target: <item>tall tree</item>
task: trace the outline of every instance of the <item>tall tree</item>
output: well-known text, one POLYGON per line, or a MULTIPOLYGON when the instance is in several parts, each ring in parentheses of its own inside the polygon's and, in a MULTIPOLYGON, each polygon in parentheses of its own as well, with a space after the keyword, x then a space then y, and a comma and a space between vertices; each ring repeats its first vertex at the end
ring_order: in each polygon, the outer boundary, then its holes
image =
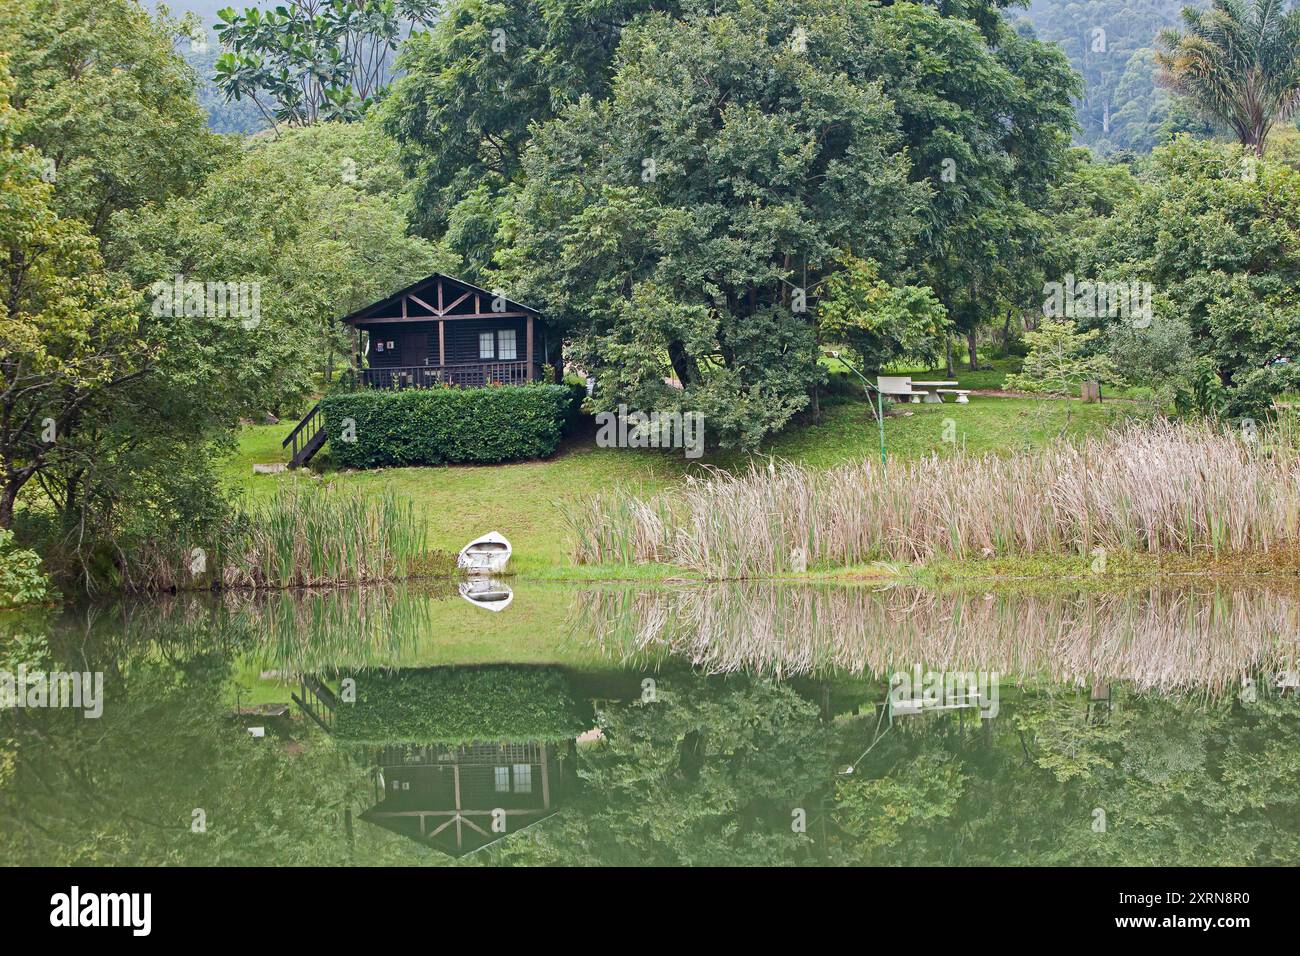
POLYGON ((35 148, 44 164, 43 178, 54 184, 54 209, 60 216, 81 219, 101 241, 109 231, 113 213, 186 192, 229 154, 230 147, 208 130, 194 95, 195 76, 175 51, 181 25, 162 15, 154 19, 134 0, 10 0, 0 7, 0 48, 7 52, 15 85, 11 103, 18 112, 15 128, 18 144, 35 148))
POLYGON ((1274 396, 1300 387, 1300 328, 1294 305, 1300 295, 1300 183, 1292 170, 1266 159, 1244 161, 1238 146, 1201 142, 1184 135, 1155 151, 1142 189, 1117 205, 1114 215, 1098 230, 1094 250, 1084 255, 1086 274, 1151 283, 1157 326, 1176 303, 1176 317, 1189 325, 1192 351, 1204 376, 1194 383, 1193 401, 1201 411, 1258 417, 1266 413, 1274 396))
POLYGON ((337 321, 340 316, 434 271, 448 268, 452 260, 430 242, 407 234, 409 197, 397 163, 394 144, 368 123, 322 123, 254 144, 238 161, 212 174, 194 195, 123 217, 112 251, 139 288, 174 282, 176 277, 204 282, 245 283, 260 290, 255 327, 246 329, 215 316, 193 316, 152 323, 155 333, 189 356, 205 349, 204 364, 225 369, 223 395, 232 398, 231 414, 246 415, 289 409, 314 387, 314 372, 329 382, 335 369, 346 366, 355 346, 354 333, 337 321), (190 345, 174 338, 181 331, 197 339, 190 345))
POLYGON ((647 10, 677 10, 677 0, 597 0, 581 3, 534 0, 453 0, 430 31, 414 35, 403 47, 399 61, 402 72, 383 108, 387 129, 404 147, 404 160, 419 189, 419 226, 426 235, 442 237, 463 257, 461 273, 476 279, 491 262, 505 187, 518 179, 531 124, 550 120, 585 94, 601 100, 609 94, 614 57, 625 27, 647 10))
POLYGON ((911 182, 885 85, 862 70, 862 38, 877 10, 872 5, 815 1, 796 5, 759 2, 681 16, 648 15, 623 32, 611 98, 597 103, 586 97, 538 130, 524 158, 524 178, 513 213, 505 275, 572 335, 571 357, 597 377, 596 401, 604 407, 689 408, 703 412, 714 435, 730 444, 751 447, 809 405, 811 390, 820 379, 809 291, 845 247, 894 271, 901 267, 929 195, 926 184, 911 182))
POLYGON ((911 164, 910 179, 930 187, 932 199, 924 209, 925 226, 911 257, 916 269, 936 293, 958 330, 966 334, 971 365, 977 367, 976 330, 993 316, 1029 300, 1037 291, 1031 283, 1033 261, 1043 248, 1049 228, 1042 215, 1054 180, 1059 179, 1074 122, 1070 99, 1079 89, 1061 53, 1031 38, 1021 37, 1000 19, 982 26, 965 18, 935 16, 929 8, 910 3, 894 3, 869 20, 859 43, 862 75, 880 78, 892 99, 911 164))
POLYGON ((1242 145, 1262 156, 1269 131, 1275 123, 1289 119, 1300 105, 1300 11, 1285 12, 1284 0, 1214 0, 1210 11, 1188 7, 1181 12, 1186 31, 1166 30, 1159 37, 1163 48, 1157 55, 1162 80, 1212 118, 1232 129, 1242 145))
POLYGON ((135 333, 138 302, 129 285, 104 273, 97 243, 80 221, 59 216, 53 207, 53 188, 39 177, 43 165, 34 149, 16 147, 16 114, 8 105, 9 78, 0 65, 0 194, 5 198, 0 224, 0 274, 4 291, 0 315, 0 528, 10 528, 19 494, 29 483, 66 467, 84 466, 71 439, 93 407, 144 373, 152 354, 135 333))
POLYGON ((220 10, 216 29, 225 51, 215 58, 215 81, 229 101, 251 101, 270 125, 303 126, 322 120, 355 120, 383 94, 391 76, 392 57, 405 33, 408 37, 415 26, 431 25, 438 8, 437 0, 288 0, 268 10, 250 6, 241 12, 229 6, 220 10))

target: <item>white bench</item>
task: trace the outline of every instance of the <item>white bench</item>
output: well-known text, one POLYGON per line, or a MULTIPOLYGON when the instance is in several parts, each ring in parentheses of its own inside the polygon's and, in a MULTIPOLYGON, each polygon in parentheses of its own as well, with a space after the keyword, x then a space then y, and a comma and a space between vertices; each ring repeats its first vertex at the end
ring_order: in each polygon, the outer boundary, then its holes
POLYGON ((971 390, 956 389, 948 388, 940 388, 935 391, 941 394, 956 394, 955 404, 968 404, 968 396, 971 390))
POLYGON ((909 398, 912 403, 920 403, 922 399, 927 393, 923 391, 917 391, 912 388, 912 381, 910 376, 878 376, 876 387, 881 394, 891 398, 909 398))

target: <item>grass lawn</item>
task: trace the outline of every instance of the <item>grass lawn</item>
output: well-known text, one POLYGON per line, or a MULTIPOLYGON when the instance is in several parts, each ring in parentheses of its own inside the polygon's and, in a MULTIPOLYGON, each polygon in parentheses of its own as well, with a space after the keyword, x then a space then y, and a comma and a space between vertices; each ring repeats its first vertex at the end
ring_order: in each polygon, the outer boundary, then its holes
MULTIPOLYGON (((700 473, 704 467, 743 468, 751 457, 733 454, 709 455, 691 464, 678 454, 648 450, 597 448, 590 437, 570 439, 550 460, 493 466, 460 466, 340 472, 325 460, 328 449, 313 463, 322 469, 272 475, 252 475, 252 464, 287 461, 280 443, 296 424, 288 421, 272 426, 246 426, 237 434, 238 450, 222 464, 224 477, 230 487, 255 497, 268 496, 287 482, 328 481, 367 491, 388 490, 411 497, 428 525, 431 546, 457 552, 468 540, 494 529, 512 540, 514 572, 532 577, 571 578, 608 577, 589 569, 570 566, 565 529, 557 502, 575 499, 618 484, 653 491, 671 487, 689 472, 700 473)), ((975 397, 966 405, 903 405, 886 419, 886 441, 890 459, 952 454, 963 445, 968 452, 1005 454, 1036 447, 1062 434, 1079 435, 1098 432, 1136 409, 1128 405, 1086 405, 1079 402, 975 397)), ((878 429, 867 403, 842 399, 824 408, 819 422, 789 429, 763 449, 763 453, 821 468, 879 453, 878 429)), ((617 577, 658 577, 679 572, 651 565, 618 569, 617 577)))

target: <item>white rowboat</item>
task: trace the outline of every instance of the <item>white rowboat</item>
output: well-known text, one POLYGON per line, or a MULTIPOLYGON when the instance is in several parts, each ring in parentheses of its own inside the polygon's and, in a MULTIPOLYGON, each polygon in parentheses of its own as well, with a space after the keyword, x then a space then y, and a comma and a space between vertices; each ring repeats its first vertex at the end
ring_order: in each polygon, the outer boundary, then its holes
POLYGON ((512 553, 511 545, 505 537, 494 531, 472 541, 463 548, 458 557, 458 567, 472 575, 491 574, 501 572, 505 567, 512 553))

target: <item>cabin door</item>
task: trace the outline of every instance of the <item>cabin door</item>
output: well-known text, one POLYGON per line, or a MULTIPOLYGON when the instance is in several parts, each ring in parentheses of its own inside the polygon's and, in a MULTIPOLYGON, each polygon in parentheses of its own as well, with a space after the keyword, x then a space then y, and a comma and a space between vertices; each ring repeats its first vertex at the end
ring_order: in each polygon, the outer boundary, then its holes
POLYGON ((400 333, 401 365, 406 366, 424 366, 428 364, 428 333, 422 332, 418 333, 400 333))

